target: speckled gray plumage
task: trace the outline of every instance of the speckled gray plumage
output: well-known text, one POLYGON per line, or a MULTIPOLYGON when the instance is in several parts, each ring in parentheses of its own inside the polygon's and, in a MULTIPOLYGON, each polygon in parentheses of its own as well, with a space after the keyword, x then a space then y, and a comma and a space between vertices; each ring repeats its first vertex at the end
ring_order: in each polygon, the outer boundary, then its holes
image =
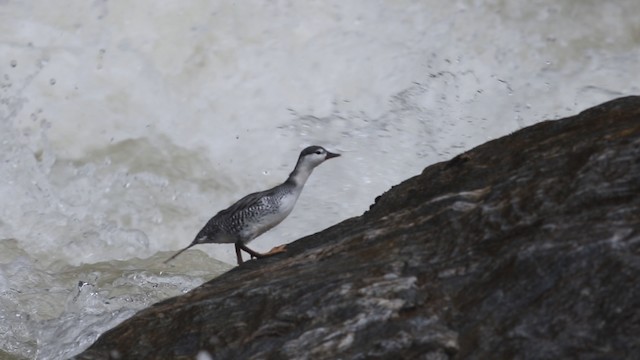
POLYGON ((261 218, 277 213, 279 210, 279 204, 283 197, 291 194, 295 190, 295 185, 290 183, 285 183, 268 190, 250 194, 241 199, 228 208, 221 211, 211 218, 203 228, 197 235, 195 239, 196 243, 205 243, 210 242, 223 243, 241 241, 246 244, 265 231, 257 234, 249 232, 247 224, 259 222, 261 218), (220 241, 224 238, 228 238, 228 241, 220 241))

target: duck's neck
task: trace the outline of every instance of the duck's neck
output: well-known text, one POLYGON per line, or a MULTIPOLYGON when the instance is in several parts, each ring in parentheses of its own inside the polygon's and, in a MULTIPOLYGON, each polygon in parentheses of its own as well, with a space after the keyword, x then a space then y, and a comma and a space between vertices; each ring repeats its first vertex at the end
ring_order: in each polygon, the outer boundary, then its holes
POLYGON ((306 182, 313 171, 313 167, 306 163, 305 163, 299 159, 294 169, 290 174, 286 182, 292 184, 298 188, 302 188, 306 182))

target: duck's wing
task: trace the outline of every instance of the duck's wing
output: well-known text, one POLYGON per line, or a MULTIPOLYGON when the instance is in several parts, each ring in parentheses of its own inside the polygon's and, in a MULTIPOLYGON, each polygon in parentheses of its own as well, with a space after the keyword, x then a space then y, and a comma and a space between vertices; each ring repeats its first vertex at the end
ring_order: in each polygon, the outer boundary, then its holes
POLYGON ((268 202, 265 200, 277 194, 279 190, 278 189, 284 185, 280 185, 273 188, 263 191, 252 193, 242 198, 232 205, 226 209, 220 211, 215 217, 223 216, 227 216, 235 214, 238 214, 253 208, 262 206, 261 202, 262 203, 268 202))

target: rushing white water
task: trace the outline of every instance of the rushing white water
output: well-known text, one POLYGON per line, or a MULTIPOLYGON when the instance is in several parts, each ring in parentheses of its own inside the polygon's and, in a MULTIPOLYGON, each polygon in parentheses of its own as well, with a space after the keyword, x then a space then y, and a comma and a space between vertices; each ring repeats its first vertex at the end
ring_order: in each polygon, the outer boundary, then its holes
POLYGON ((64 359, 83 350, 103 332, 152 303, 189 290, 231 267, 234 258, 232 245, 198 245, 168 266, 161 263, 173 251, 187 245, 209 217, 249 192, 265 189, 286 179, 301 148, 315 143, 344 155, 317 167, 290 218, 251 244, 258 251, 286 243, 363 212, 377 195, 436 161, 445 160, 469 148, 540 120, 562 117, 616 97, 639 92, 640 80, 640 3, 635 0, 604 2, 574 0, 462 1, 343 0, 319 1, 170 1, 154 2, 57 0, 0 1, 0 263, 0 358, 64 359))

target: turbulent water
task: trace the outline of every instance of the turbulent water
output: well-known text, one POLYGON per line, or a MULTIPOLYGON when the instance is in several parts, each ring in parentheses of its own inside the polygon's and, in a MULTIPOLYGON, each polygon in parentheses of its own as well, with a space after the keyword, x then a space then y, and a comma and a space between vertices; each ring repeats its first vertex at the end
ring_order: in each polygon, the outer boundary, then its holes
POLYGON ((156 301, 188 291, 231 267, 234 257, 231 245, 205 245, 194 248, 169 266, 161 264, 173 251, 187 245, 208 218, 246 193, 270 187, 286 179, 303 147, 316 143, 344 155, 315 169, 292 215, 278 227, 251 244, 259 251, 286 243, 363 212, 377 195, 432 163, 445 160, 469 148, 538 121, 566 116, 615 97, 640 92, 640 1, 624 1, 398 1, 175 1, 152 2, 63 0, 57 1, 0 1, 0 281, 0 358, 64 359, 85 349, 104 331, 156 301))

